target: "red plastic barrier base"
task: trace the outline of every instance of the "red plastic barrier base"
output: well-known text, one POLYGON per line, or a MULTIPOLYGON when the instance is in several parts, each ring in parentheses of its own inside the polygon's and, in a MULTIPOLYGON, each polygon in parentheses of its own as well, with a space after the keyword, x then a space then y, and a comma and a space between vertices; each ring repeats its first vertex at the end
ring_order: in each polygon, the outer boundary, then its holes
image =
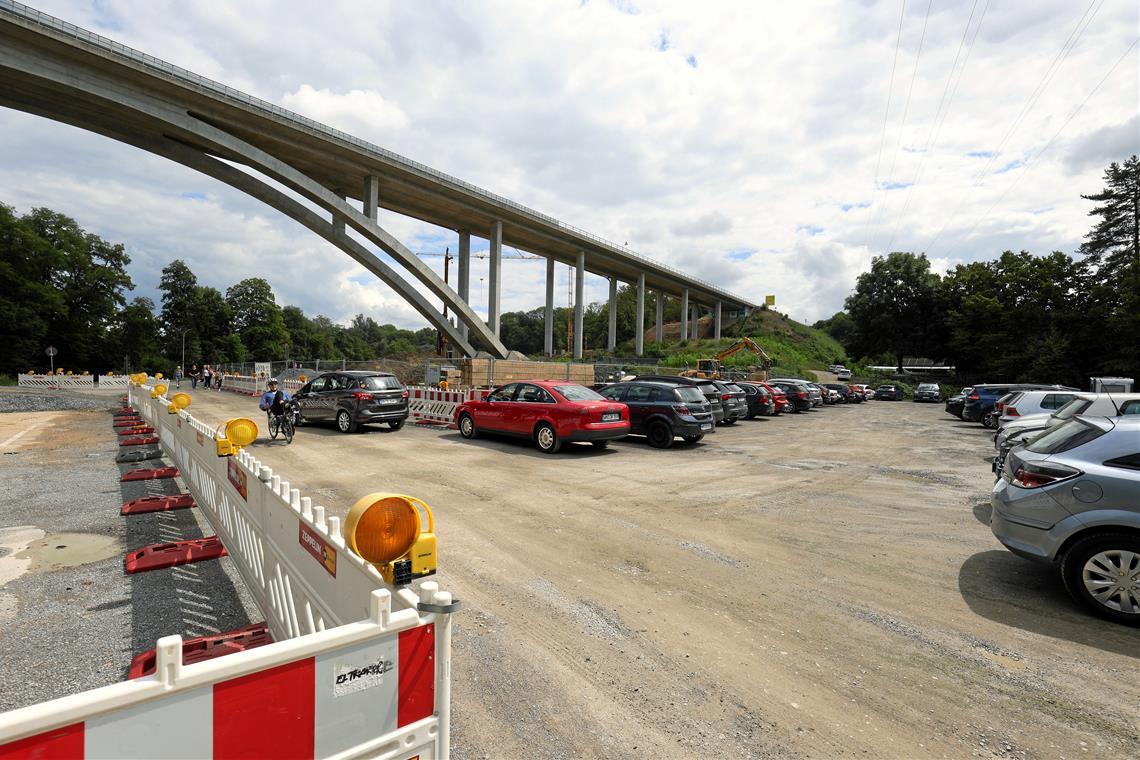
POLYGON ((134 437, 124 438, 119 441, 119 446, 122 447, 144 445, 159 443, 160 441, 159 436, 145 436, 141 437, 134 437))
POLYGON ((123 427, 116 429, 116 433, 120 436, 137 435, 152 434, 155 432, 154 428, 143 425, 132 427, 123 427))
POLYGON ((120 418, 113 423, 113 428, 133 427, 134 426, 146 424, 140 417, 132 417, 128 418, 120 418))
POLYGON ((128 553, 124 558, 124 566, 127 574, 131 574, 189 564, 199 561, 219 558, 228 555, 217 535, 203 538, 169 543, 153 544, 128 553))
POLYGON ((121 482, 172 478, 180 476, 179 470, 175 467, 168 467, 149 469, 139 469, 128 471, 121 476, 121 482))
POLYGON ((190 493, 173 495, 144 497, 124 503, 121 508, 121 515, 141 514, 160 511, 170 511, 196 507, 196 502, 190 493))
MULTIPOLYGON (((188 639, 183 642, 183 665, 188 665, 273 643, 267 624, 263 622, 219 634, 188 639)), ((131 663, 128 678, 134 679, 154 674, 156 667, 156 650, 152 649, 135 657, 131 663)))
POLYGON ((118 417, 123 416, 137 415, 139 413, 132 407, 127 406, 113 412, 114 416, 118 417))

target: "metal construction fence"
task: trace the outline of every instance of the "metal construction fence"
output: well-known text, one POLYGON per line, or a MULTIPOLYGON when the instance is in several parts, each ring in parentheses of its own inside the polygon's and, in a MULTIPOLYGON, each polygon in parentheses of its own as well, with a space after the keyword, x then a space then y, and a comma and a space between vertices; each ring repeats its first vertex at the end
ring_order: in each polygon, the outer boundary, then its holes
POLYGON ((193 664, 184 664, 181 636, 168 636, 158 640, 156 674, 0 714, 0 757, 88 757, 279 756, 412 758, 449 756, 451 596, 429 580, 414 588, 389 586, 374 566, 360 558, 348 546, 339 520, 242 449, 232 456, 219 456, 218 442, 223 435, 146 386, 130 386, 130 407, 157 432, 163 453, 176 463, 179 476, 221 541, 267 623, 275 643, 193 664))

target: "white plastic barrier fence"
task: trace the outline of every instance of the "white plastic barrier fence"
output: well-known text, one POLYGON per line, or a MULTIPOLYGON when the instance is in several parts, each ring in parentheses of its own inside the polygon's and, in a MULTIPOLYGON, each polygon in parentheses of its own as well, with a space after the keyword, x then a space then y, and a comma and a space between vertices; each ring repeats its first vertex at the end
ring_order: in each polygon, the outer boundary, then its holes
MULTIPOLYGON (((258 396, 266 390, 266 380, 252 376, 226 375, 221 389, 258 396)), ((280 382, 280 387, 291 394, 296 393, 305 383, 295 379, 285 379, 280 382)))
MULTIPOLYGON (((182 638, 173 635, 158 640, 156 674, 0 714, 0 758, 98 758, 319 757, 407 759, 448 756, 447 711, 449 695, 437 656, 440 639, 450 636, 448 614, 438 624, 426 623, 414 609, 391 610, 391 593, 386 588, 371 593, 368 619, 307 636, 275 643, 196 664, 182 665, 182 638)), ((451 595, 437 590, 435 583, 424 583, 419 590, 425 603, 450 604, 451 595)))
POLYGON ((98 388, 103 389, 113 388, 116 389, 125 389, 129 387, 129 376, 99 376, 96 381, 98 388))
POLYGON ((95 388, 93 375, 36 375, 20 373, 18 377, 18 387, 22 387, 69 390, 74 389, 91 389, 95 388))
POLYGON ((427 386, 409 386, 409 414, 413 421, 425 421, 443 423, 453 423, 458 407, 466 401, 483 398, 489 393, 489 389, 470 389, 448 390, 427 386))
MULTIPOLYGON (((387 586, 378 570, 349 550, 342 535, 340 518, 326 515, 326 511, 244 450, 231 457, 216 456, 216 431, 195 418, 186 410, 169 414, 166 397, 151 398, 149 388, 131 387, 130 403, 157 432, 163 448, 178 467, 185 483, 221 540, 266 619, 275 640, 312 633, 367 617, 370 592, 387 586)), ((395 592, 393 604, 399 607, 415 608, 418 600, 412 590, 405 588, 395 592)))

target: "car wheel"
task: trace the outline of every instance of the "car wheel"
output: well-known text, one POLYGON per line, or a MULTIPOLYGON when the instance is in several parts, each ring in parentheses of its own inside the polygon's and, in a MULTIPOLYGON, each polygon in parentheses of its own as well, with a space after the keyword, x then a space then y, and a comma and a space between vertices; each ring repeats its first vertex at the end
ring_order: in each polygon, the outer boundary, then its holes
POLYGON ((356 422, 352 418, 350 413, 346 410, 338 410, 336 418, 337 426, 338 430, 343 433, 352 433, 356 431, 358 427, 356 422))
POLYGON ((608 448, 610 441, 593 441, 591 443, 594 448, 602 450, 608 448))
POLYGON ((669 448, 673 443, 674 438, 672 429, 666 423, 658 421, 651 424, 647 431, 647 439, 650 446, 662 449, 669 448))
POLYGON ((999 425, 999 418, 995 413, 990 412, 983 415, 982 422, 983 426, 987 429, 996 429, 999 425))
POLYGON ((390 427, 393 431, 399 430, 405 425, 405 420, 393 420, 388 423, 390 427))
POLYGON ((725 418, 723 421, 723 425, 728 426, 735 424, 737 422, 737 418, 734 417, 730 418, 725 418))
POLYGON ((682 437, 685 442, 689 444, 693 444, 701 441, 704 437, 703 433, 702 435, 698 435, 684 436, 682 437))
POLYGON ((750 410, 747 414, 745 418, 745 419, 750 420, 754 419, 756 416, 756 412, 750 410))
POLYGON ((1066 553, 1061 563, 1061 573, 1064 584, 1071 596, 1098 616, 1129 625, 1140 625, 1140 536, 1112 533, 1095 535, 1078 541, 1066 553))
POLYGON ((479 434, 471 415, 466 413, 460 416, 458 423, 458 428, 461 435, 467 439, 475 439, 479 434))
POLYGON ((537 446, 543 453, 552 454, 557 452, 561 447, 562 443, 553 427, 548 423, 540 423, 535 430, 534 436, 537 446))

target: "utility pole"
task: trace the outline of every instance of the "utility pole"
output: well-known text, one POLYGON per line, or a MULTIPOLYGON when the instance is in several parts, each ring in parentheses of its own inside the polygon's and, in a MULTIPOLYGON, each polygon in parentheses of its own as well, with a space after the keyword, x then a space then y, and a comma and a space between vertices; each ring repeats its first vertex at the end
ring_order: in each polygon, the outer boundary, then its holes
MULTIPOLYGON (((441 329, 436 331, 438 336, 437 343, 437 352, 440 356, 447 357, 448 343, 445 333, 441 329)), ((452 259, 449 252, 449 247, 446 247, 444 255, 444 282, 447 286, 449 278, 449 263, 452 259)), ((443 307, 443 315, 444 321, 447 321, 448 315, 448 311, 446 302, 443 307)))

